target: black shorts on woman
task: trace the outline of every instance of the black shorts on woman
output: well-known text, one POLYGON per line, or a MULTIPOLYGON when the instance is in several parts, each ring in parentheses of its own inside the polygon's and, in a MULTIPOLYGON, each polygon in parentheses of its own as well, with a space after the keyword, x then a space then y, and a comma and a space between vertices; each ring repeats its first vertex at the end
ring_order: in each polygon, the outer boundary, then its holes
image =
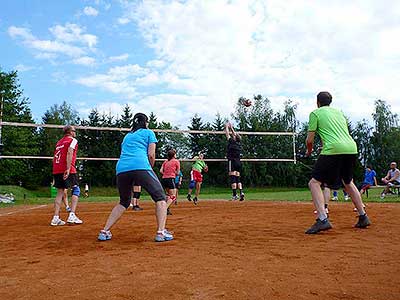
POLYGON ((132 196, 132 192, 133 186, 141 186, 148 192, 152 199, 152 200, 156 202, 161 201, 166 201, 166 196, 161 184, 153 170, 131 170, 133 171, 122 172, 117 175, 117 186, 119 191, 120 197, 120 204, 126 208, 128 208, 131 202, 132 196))
POLYGON ((345 184, 351 183, 353 176, 353 172, 356 162, 357 158, 357 154, 339 154, 337 155, 320 155, 314 167, 312 174, 312 178, 316 179, 329 188, 336 189, 338 185, 342 182, 345 184))
POLYGON ((175 178, 162 178, 161 181, 163 187, 167 189, 176 189, 175 180, 175 178))

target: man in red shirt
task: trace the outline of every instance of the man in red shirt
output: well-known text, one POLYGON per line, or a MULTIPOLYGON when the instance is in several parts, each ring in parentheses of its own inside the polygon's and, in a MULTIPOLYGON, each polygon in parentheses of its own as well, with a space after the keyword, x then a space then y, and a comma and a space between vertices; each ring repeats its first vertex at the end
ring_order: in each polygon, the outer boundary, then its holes
POLYGON ((70 125, 63 127, 64 137, 57 142, 54 154, 53 163, 53 167, 54 185, 57 189, 57 195, 55 199, 55 212, 51 224, 53 226, 58 226, 65 225, 64 221, 60 219, 59 215, 62 199, 64 194, 64 190, 71 188, 72 193, 71 202, 71 211, 67 220, 68 223, 75 224, 80 224, 84 223, 75 214, 75 212, 80 194, 80 189, 78 183, 77 171, 75 165, 78 146, 77 140, 75 139, 76 135, 75 128, 70 125))

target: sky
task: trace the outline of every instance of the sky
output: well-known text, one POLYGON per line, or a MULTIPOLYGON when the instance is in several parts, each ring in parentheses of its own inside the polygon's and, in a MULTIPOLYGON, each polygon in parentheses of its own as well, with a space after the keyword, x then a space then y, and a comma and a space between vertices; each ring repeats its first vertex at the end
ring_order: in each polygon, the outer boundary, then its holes
POLYGON ((217 113, 230 119, 240 95, 248 98, 260 94, 269 98, 274 110, 282 110, 284 101, 290 99, 298 105, 298 119, 306 121, 310 112, 316 108, 316 94, 320 91, 330 91, 333 96, 332 106, 340 108, 353 121, 364 119, 371 120, 374 100, 381 99, 390 104, 394 113, 400 113, 400 1, 281 0, 243 0, 239 1, 217 0, 176 1, 78 0, 64 1, 42 0, 4 0, 0 13, 0 66, 3 71, 18 70, 21 86, 29 100, 34 119, 39 123, 45 111, 53 105, 66 101, 84 118, 94 108, 107 114, 120 115, 124 106, 128 104, 134 112, 155 113, 159 121, 167 121, 182 128, 188 125, 192 116, 196 113, 207 121, 212 121, 217 113))

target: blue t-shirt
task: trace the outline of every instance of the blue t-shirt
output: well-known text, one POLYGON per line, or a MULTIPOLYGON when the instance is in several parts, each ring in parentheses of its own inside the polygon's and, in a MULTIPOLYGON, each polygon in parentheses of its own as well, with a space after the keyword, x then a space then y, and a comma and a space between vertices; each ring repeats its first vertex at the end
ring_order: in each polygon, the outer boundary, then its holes
POLYGON ((137 131, 128 133, 124 138, 122 143, 121 150, 121 154, 116 166, 116 171, 117 175, 120 173, 135 170, 152 170, 148 157, 148 148, 151 143, 157 143, 157 140, 155 136, 154 132, 148 129, 138 129, 137 131))
POLYGON ((364 182, 369 184, 373 185, 375 184, 374 177, 376 177, 376 172, 373 170, 370 171, 366 170, 365 171, 364 178, 364 182))
POLYGON ((183 174, 181 170, 179 173, 175 178, 175 184, 179 184, 180 178, 183 177, 183 174))

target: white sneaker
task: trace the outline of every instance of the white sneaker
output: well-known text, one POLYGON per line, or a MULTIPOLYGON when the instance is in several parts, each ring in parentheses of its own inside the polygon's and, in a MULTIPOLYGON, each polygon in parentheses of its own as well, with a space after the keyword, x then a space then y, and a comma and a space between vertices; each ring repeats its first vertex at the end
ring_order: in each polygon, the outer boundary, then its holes
POLYGON ((344 198, 345 201, 347 201, 351 198, 347 195, 345 195, 344 198))
POLYGON ((52 226, 62 226, 66 224, 66 223, 57 216, 57 217, 54 216, 50 224, 52 226))
POLYGON ((332 201, 338 201, 338 197, 336 196, 332 198, 332 201))
POLYGON ((81 224, 84 222, 78 218, 72 211, 69 215, 68 220, 67 218, 67 223, 74 224, 81 224))
POLYGON ((382 199, 386 198, 385 197, 385 194, 383 192, 380 197, 382 199))

